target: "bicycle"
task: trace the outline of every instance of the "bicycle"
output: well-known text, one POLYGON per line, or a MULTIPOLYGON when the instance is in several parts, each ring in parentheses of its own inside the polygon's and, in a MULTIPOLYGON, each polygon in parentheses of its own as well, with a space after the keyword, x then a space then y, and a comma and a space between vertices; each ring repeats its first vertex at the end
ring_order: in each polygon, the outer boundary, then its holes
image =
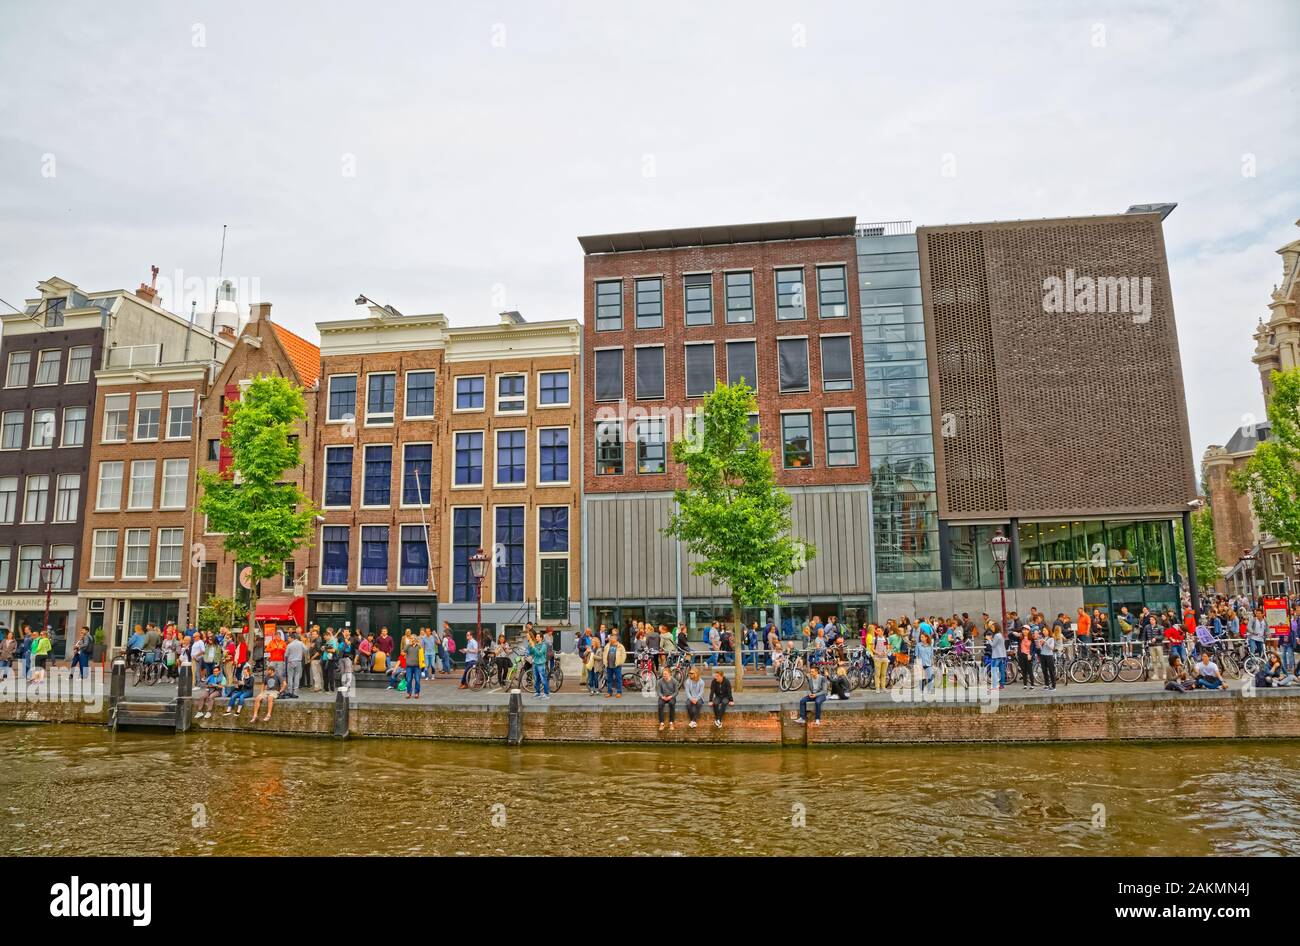
POLYGON ((160 650, 145 654, 138 655, 135 665, 135 676, 134 685, 138 686, 142 685, 153 686, 166 676, 166 670, 160 650))

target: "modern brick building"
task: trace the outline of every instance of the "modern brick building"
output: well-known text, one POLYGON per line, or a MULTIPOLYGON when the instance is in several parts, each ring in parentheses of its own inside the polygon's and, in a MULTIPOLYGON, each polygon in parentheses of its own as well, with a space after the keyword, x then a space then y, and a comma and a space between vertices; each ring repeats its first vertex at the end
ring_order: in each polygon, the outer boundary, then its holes
POLYGON ((448 619, 462 636, 476 621, 477 591, 467 560, 481 546, 494 560, 483 586, 484 627, 514 631, 529 620, 567 628, 576 622, 578 497, 576 469, 570 474, 570 455, 577 434, 580 327, 576 321, 528 323, 515 313, 505 313, 495 326, 451 328, 443 315, 404 316, 388 307, 371 306, 368 318, 320 323, 322 376, 316 431, 318 502, 324 513, 308 600, 309 619, 322 625, 394 633, 448 619))
MULTIPOLYGON (((220 473, 229 467, 230 449, 222 444, 228 406, 241 398, 242 389, 259 376, 284 377, 303 390, 307 416, 297 427, 302 463, 285 477, 310 497, 316 494, 315 463, 316 402, 320 369, 320 348, 271 320, 271 303, 259 303, 249 306, 249 319, 234 342, 234 350, 221 368, 202 403, 198 468, 220 473)), ((224 547, 222 536, 208 531, 202 515, 197 516, 202 553, 189 573, 189 599, 200 607, 211 595, 247 599, 249 591, 241 585, 237 564, 224 547)), ((285 564, 281 578, 263 582, 258 598, 258 620, 304 619, 301 606, 314 560, 314 549, 304 548, 285 564)), ((229 319, 223 327, 233 337, 233 322, 229 319)))
MULTIPOLYGON (((684 485, 683 474, 668 457, 668 444, 682 432, 686 417, 719 382, 747 381, 758 393, 757 428, 776 465, 778 483, 792 494, 793 533, 816 546, 818 555, 792 579, 793 591, 778 616, 792 627, 814 614, 838 613, 854 621, 866 617, 872 595, 866 386, 864 381, 853 217, 780 223, 614 234, 579 238, 584 252, 584 547, 586 622, 625 625, 633 619, 672 624, 681 618, 697 633, 714 620, 732 620, 729 592, 692 573, 685 547, 661 534, 672 510, 672 490, 684 485)), ((772 603, 744 615, 746 622, 778 615, 772 603)))
POLYGON ((0 395, 0 619, 0 626, 42 625, 48 587, 55 656, 65 655, 68 631, 80 620, 103 626, 105 603, 98 594, 79 603, 77 594, 87 583, 85 537, 87 492, 95 488, 92 459, 101 413, 100 376, 116 380, 125 374, 135 382, 149 372, 181 362, 202 360, 218 364, 230 347, 203 328, 159 307, 152 283, 131 292, 116 290, 86 292, 62 278, 52 277, 38 285, 39 296, 28 299, 23 313, 1 315, 3 334, 0 351, 4 374, 0 395), (62 566, 42 575, 41 562, 62 566))

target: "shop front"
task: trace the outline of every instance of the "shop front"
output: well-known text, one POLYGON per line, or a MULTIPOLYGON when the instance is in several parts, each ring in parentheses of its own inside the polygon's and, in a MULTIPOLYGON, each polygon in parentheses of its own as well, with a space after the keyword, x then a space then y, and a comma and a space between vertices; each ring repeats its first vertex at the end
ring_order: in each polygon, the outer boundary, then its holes
POLYGON ((363 635, 374 632, 377 636, 381 628, 388 628, 390 635, 400 638, 405 631, 438 626, 438 601, 436 596, 426 593, 399 594, 385 592, 376 594, 356 593, 314 593, 307 596, 305 609, 307 626, 319 625, 321 631, 349 629, 363 635))
MULTIPOLYGON (((46 625, 47 598, 42 594, 17 594, 13 595, 0 595, 0 637, 7 630, 19 631, 26 625, 37 631, 46 625)), ((48 622, 52 644, 52 654, 57 660, 67 657, 70 637, 75 637, 77 610, 77 599, 75 595, 57 594, 50 597, 48 603, 48 622)))
MULTIPOLYGON (((792 639, 800 635, 803 625, 816 616, 824 622, 833 615, 842 626, 856 628, 873 619, 874 609, 870 598, 846 598, 790 596, 783 604, 752 608, 742 608, 741 617, 746 627, 756 622, 761 629, 774 620, 783 639, 792 639)), ((594 631, 602 624, 625 631, 635 623, 648 622, 654 625, 676 626, 678 622, 676 603, 671 601, 619 602, 593 602, 589 608, 590 625, 594 631)), ((685 599, 682 604, 682 621, 686 624, 690 642, 703 642, 706 631, 715 620, 729 626, 734 619, 731 599, 714 598, 710 599, 685 599)))

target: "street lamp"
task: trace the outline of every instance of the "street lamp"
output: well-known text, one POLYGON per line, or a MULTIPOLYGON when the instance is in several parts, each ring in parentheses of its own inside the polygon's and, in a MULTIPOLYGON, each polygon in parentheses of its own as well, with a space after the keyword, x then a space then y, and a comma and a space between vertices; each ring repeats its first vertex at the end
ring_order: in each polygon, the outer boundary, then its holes
POLYGON ((1254 579, 1253 572, 1256 557, 1252 548, 1243 551, 1242 560, 1246 577, 1247 600, 1253 604, 1255 597, 1254 579))
POLYGON ((50 631, 49 619, 51 606, 51 598, 55 577, 61 577, 65 565, 60 561, 48 560, 39 565, 46 591, 45 609, 43 627, 46 631, 50 631))
POLYGON ((482 633, 481 622, 482 588, 490 558, 480 546, 476 552, 469 556, 469 563, 474 578, 476 582, 477 596, 476 642, 481 643, 482 633))
POLYGON ((1001 629, 1005 634, 1007 623, 1007 614, 1005 594, 1005 571, 1011 540, 999 528, 990 540, 990 545, 993 557, 998 570, 1001 599, 1001 629))

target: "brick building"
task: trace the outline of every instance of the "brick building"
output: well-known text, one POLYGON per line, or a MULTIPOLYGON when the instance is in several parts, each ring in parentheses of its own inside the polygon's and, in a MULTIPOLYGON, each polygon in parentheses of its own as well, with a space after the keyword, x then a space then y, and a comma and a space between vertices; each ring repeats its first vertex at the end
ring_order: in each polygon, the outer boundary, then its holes
MULTIPOLYGON (((812 614, 865 618, 871 595, 870 480, 854 221, 853 217, 780 223, 616 234, 579 238, 584 252, 584 501, 587 622, 625 625, 634 619, 672 624, 681 618, 697 633, 715 619, 731 620, 729 592, 690 572, 686 549, 661 534, 672 509, 672 489, 683 486, 683 472, 668 458, 668 446, 716 383, 744 379, 757 391, 759 436, 772 452, 778 483, 792 493, 792 534, 817 546, 817 556, 795 577, 780 620, 793 627, 812 614)), ((745 615, 745 621, 770 619, 777 613, 770 604, 745 615)))
POLYGON ((129 292, 123 290, 85 291, 66 280, 54 276, 38 285, 39 296, 27 299, 24 312, 4 315, 0 353, 3 371, 0 405, 0 627, 41 626, 48 592, 54 656, 65 657, 69 631, 80 621, 103 626, 102 597, 78 601, 78 591, 87 586, 85 535, 87 495, 95 486, 92 456, 98 438, 96 419, 101 412, 100 376, 109 378, 118 394, 157 368, 196 359, 218 364, 230 347, 203 328, 158 306, 153 283, 129 292), (41 574, 41 562, 62 566, 41 574), (117 383, 125 375, 130 381, 125 387, 117 383))
POLYGON ((505 313, 497 326, 451 328, 443 315, 405 316, 388 307, 372 306, 368 318, 320 323, 322 373, 316 438, 318 501, 323 513, 316 566, 308 599, 309 619, 324 626, 350 626, 364 633, 388 627, 392 633, 448 619, 462 636, 476 621, 476 591, 467 558, 482 546, 495 560, 483 587, 484 627, 514 629, 529 620, 567 626, 577 619, 570 602, 577 598, 576 546, 569 539, 578 517, 576 474, 569 474, 569 450, 576 428, 579 329, 576 322, 527 323, 516 313, 505 313))
MULTIPOLYGON (((285 477, 311 498, 316 494, 314 438, 316 427, 316 403, 320 365, 320 348, 271 320, 271 304, 262 302, 249 307, 249 320, 235 340, 235 348, 218 373, 201 405, 199 468, 215 472, 225 471, 230 461, 229 448, 222 445, 227 407, 239 399, 244 386, 259 376, 285 377, 303 390, 307 417, 297 425, 302 464, 285 477)), ((200 515, 198 541, 202 543, 202 555, 189 576, 189 598, 199 606, 211 596, 247 598, 248 592, 240 583, 236 561, 225 551, 222 536, 209 532, 200 515)), ((308 574, 314 561, 312 548, 304 548, 285 564, 283 575, 259 588, 258 618, 284 620, 295 608, 298 621, 305 617, 296 603, 305 596, 308 574)), ((233 337, 233 323, 228 320, 224 326, 227 337, 233 337)))

